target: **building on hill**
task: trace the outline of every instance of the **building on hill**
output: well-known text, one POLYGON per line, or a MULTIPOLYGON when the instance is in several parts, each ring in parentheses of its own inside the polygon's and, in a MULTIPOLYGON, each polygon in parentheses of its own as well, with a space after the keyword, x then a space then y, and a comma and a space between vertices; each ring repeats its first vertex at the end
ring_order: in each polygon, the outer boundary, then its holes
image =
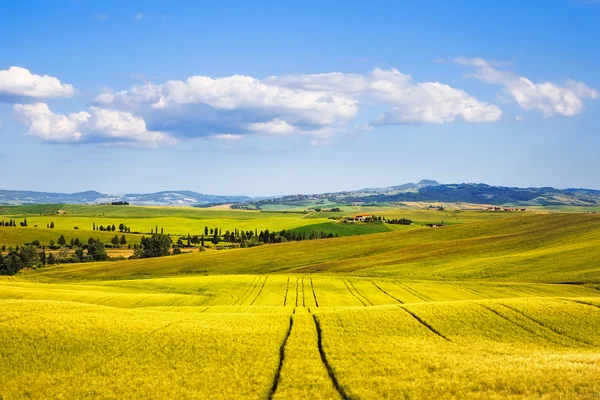
POLYGON ((64 215, 68 213, 66 211, 61 209, 62 210, 59 210, 55 213, 59 215, 64 215))

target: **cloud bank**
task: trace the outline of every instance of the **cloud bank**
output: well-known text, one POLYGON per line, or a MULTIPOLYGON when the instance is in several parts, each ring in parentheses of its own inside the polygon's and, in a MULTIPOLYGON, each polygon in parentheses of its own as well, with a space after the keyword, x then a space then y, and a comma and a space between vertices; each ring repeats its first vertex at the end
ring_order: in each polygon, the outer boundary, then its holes
POLYGON ((22 97, 29 98, 48 98, 71 97, 74 93, 74 89, 72 85, 68 84, 64 84, 57 78, 46 75, 41 76, 31 73, 28 69, 16 66, 13 66, 5 70, 0 70, 0 97, 9 99, 22 97))
POLYGON ((600 96, 597 91, 580 82, 568 78, 562 85, 550 82, 535 83, 525 77, 519 76, 511 71, 497 69, 488 62, 480 58, 461 58, 454 59, 457 64, 474 67, 475 71, 467 75, 481 81, 503 86, 505 90, 518 105, 525 110, 535 110, 540 112, 547 118, 557 115, 566 116, 573 116, 581 113, 584 107, 584 100, 591 99, 596 99, 600 96))

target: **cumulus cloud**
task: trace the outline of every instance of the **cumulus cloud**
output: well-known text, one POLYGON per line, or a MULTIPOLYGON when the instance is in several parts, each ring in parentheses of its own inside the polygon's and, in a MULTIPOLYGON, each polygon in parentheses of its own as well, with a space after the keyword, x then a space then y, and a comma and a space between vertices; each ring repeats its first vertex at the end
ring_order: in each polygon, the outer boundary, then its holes
POLYGON ((394 69, 385 70, 377 68, 368 74, 331 73, 273 76, 262 79, 241 75, 216 78, 205 76, 193 76, 186 79, 136 85, 122 91, 100 93, 93 102, 100 107, 124 110, 141 115, 152 129, 172 132, 176 135, 214 137, 223 134, 227 135, 268 134, 273 135, 294 134, 307 135, 317 139, 329 138, 349 121, 356 119, 361 107, 377 107, 386 110, 374 124, 431 124, 449 123, 459 120, 466 122, 490 122, 498 120, 503 113, 498 107, 479 100, 463 91, 439 82, 415 82, 411 76, 394 69))
POLYGON ((45 75, 40 75, 32 74, 28 69, 16 66, 13 66, 5 70, 0 70, 0 98, 20 98, 24 97, 39 98, 47 98, 70 97, 74 95, 74 89, 72 85, 68 84, 63 84, 58 78, 45 75))
POLYGON ((39 137, 46 142, 61 143, 88 142, 97 141, 114 144, 136 144, 153 147, 163 144, 171 144, 175 142, 174 138, 162 132, 148 130, 144 119, 124 111, 95 107, 91 107, 89 112, 80 112, 67 115, 54 114, 46 103, 35 103, 33 104, 14 104, 13 111, 16 119, 28 127, 28 135, 39 137))
POLYGON ((455 58, 455 62, 462 65, 474 67, 475 71, 467 75, 485 82, 503 86, 508 94, 515 100, 520 107, 526 110, 538 110, 546 117, 551 117, 556 115, 571 116, 579 114, 584 109, 584 99, 596 99, 600 96, 597 91, 589 87, 582 82, 578 82, 568 78, 562 85, 550 82, 535 83, 525 77, 519 76, 511 71, 498 69, 487 61, 480 58, 461 58, 455 58))
POLYGON ((139 12, 134 16, 134 20, 138 21, 143 19, 143 13, 139 12))

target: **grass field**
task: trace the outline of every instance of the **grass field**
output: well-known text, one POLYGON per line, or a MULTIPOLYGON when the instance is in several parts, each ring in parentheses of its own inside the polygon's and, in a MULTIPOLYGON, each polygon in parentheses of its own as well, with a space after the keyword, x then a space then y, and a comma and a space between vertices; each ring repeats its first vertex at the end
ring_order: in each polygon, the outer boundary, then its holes
MULTIPOLYGON (((19 223, 26 219, 29 227, 0 227, 0 245, 14 246, 37 240, 45 244, 52 240, 56 241, 60 234, 64 234, 68 241, 73 237, 87 240, 91 236, 100 238, 107 242, 115 233, 92 231, 93 225, 101 226, 125 224, 134 232, 139 232, 146 235, 157 229, 175 237, 182 236, 203 234, 205 227, 212 228, 219 227, 224 234, 227 230, 261 231, 267 229, 271 231, 292 230, 309 234, 313 230, 345 236, 387 232, 395 230, 406 230, 408 226, 385 224, 361 223, 342 223, 331 219, 356 215, 358 210, 347 208, 341 213, 270 212, 184 207, 150 207, 87 205, 58 205, 47 205, 0 206, 0 220, 8 221, 12 219, 19 223), (57 210, 63 210, 68 214, 56 215, 57 210), (54 223, 55 229, 46 228, 50 223, 54 223)), ((508 213, 498 213, 475 211, 439 211, 409 210, 391 207, 371 207, 360 212, 390 218, 408 218, 415 221, 413 228, 419 228, 428 223, 460 224, 469 222, 501 219, 515 216, 508 213)), ((139 242, 139 237, 131 236, 131 243, 139 242)))
POLYGON ((600 396, 600 218, 590 214, 560 214, 528 215, 429 229, 410 229, 383 233, 142 260, 64 265, 0 278, 0 394, 4 399, 91 398, 207 398, 304 399, 308 398, 515 399, 594 399, 600 396))

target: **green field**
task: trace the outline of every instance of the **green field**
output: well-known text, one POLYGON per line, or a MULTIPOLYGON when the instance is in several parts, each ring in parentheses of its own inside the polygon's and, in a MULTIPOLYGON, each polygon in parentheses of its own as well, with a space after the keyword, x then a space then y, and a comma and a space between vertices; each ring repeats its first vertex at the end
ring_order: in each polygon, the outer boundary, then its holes
POLYGON ((0 245, 13 246, 38 240, 43 244, 48 244, 50 240, 56 241, 62 233, 68 240, 76 237, 85 242, 90 237, 99 238, 107 242, 117 233, 93 231, 93 225, 100 226, 114 225, 118 228, 119 224, 123 223, 131 229, 132 235, 127 237, 128 243, 139 243, 142 234, 149 234, 157 229, 175 237, 182 236, 203 234, 205 227, 212 228, 219 227, 224 234, 227 230, 261 231, 267 229, 271 231, 292 230, 298 232, 322 231, 340 236, 360 235, 418 228, 428 223, 444 223, 448 225, 515 217, 509 213, 496 213, 476 211, 441 211, 407 210, 390 207, 380 208, 374 207, 358 212, 393 218, 408 218, 416 221, 414 226, 397 225, 378 223, 343 223, 334 219, 356 215, 355 211, 345 210, 341 213, 316 212, 305 214, 301 212, 270 212, 184 207, 151 207, 88 205, 58 205, 47 205, 0 206, 0 221, 15 220, 18 224, 27 218, 28 227, 0 227, 0 245), (56 215, 57 210, 63 210, 68 214, 56 215), (50 223, 54 223, 55 229, 46 228, 50 223))
MULTIPOLYGON (((273 245, 244 249, 199 253, 151 259, 65 265, 49 267, 0 278, 0 394, 4 399, 91 398, 133 399, 138 398, 306 398, 519 399, 595 399, 600 394, 600 214, 538 214, 528 213, 508 218, 487 218, 439 228, 407 228, 397 231, 273 245)), ((173 209, 179 219, 196 210, 173 209)), ((300 215, 325 225, 333 221, 300 215)), ((232 212, 211 210, 198 212, 228 215, 232 212)))

